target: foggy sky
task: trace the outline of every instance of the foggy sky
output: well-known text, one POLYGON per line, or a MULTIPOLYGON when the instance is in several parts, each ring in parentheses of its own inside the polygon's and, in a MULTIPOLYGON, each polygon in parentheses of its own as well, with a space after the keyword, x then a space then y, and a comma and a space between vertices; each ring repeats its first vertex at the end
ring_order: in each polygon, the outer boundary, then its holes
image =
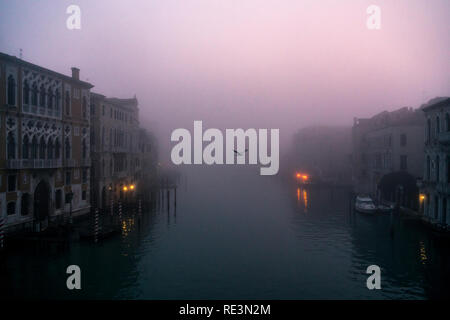
POLYGON ((130 97, 136 94, 140 104, 141 123, 159 134, 163 158, 167 158, 171 131, 180 127, 192 128, 193 120, 202 120, 205 128, 280 128, 280 139, 288 139, 293 130, 303 126, 323 124, 351 125, 354 117, 367 117, 386 109, 390 110, 405 106, 416 107, 433 97, 449 95, 450 82, 449 54, 450 50, 448 14, 450 10, 450 0, 347 1, 329 0, 164 0, 120 1, 92 0, 50 1, 46 0, 10 1, 1 0, 0 5, 0 52, 18 56, 22 47, 24 60, 70 75, 72 65, 81 68, 81 78, 95 85, 93 91, 109 96, 130 97), (81 30, 67 30, 66 25, 66 9, 71 3, 81 7, 81 30), (372 4, 381 6, 381 30, 368 30, 366 26, 366 8, 372 4))

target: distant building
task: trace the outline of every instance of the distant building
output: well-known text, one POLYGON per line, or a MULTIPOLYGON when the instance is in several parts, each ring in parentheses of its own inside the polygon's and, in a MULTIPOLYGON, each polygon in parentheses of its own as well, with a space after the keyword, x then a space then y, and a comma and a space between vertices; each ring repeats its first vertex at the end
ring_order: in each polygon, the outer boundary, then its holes
POLYGON ((422 167, 424 155, 424 135, 425 119, 421 110, 405 107, 391 112, 385 111, 367 119, 361 119, 355 118, 352 132, 353 148, 352 160, 353 166, 353 181, 356 192, 369 194, 381 200, 386 200, 396 202, 406 206, 413 207, 417 206, 418 192, 416 185, 416 179, 422 176, 422 167))
POLYGON ((437 99, 437 102, 432 102, 422 108, 426 119, 425 161, 423 179, 421 186, 421 190, 423 205, 423 211, 425 219, 433 223, 439 223, 445 225, 450 225, 450 212, 449 208, 450 194, 450 98, 445 98, 437 99))
POLYGON ((116 200, 133 197, 136 193, 143 174, 143 154, 152 148, 148 146, 150 140, 142 139, 142 131, 139 127, 139 113, 138 102, 136 98, 127 99, 109 98, 97 93, 91 93, 91 116, 92 120, 91 135, 91 144, 93 164, 92 184, 93 202, 95 206, 102 208, 110 204, 111 199, 116 200))
POLYGON ((323 182, 338 184, 342 185, 351 183, 351 127, 317 126, 301 128, 294 136, 292 162, 289 166, 300 172, 306 173, 323 182))
POLYGON ((80 80, 79 69, 73 67, 71 77, 44 68, 0 52, 0 213, 5 218, 8 231, 27 228, 39 231, 45 228, 49 222, 61 219, 71 210, 74 216, 89 212, 90 208, 89 194, 90 190, 89 178, 90 162, 89 151, 90 139, 89 135, 90 119, 88 109, 92 84, 80 80))

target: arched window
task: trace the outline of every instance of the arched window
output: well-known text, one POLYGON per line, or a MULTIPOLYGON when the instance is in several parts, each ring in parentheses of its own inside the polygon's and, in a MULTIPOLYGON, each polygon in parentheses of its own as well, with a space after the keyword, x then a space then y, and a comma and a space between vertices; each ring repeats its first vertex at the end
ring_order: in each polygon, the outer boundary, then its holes
POLYGON ((70 115, 70 98, 69 91, 66 91, 65 96, 65 105, 66 115, 70 115))
POLYGON ((24 81, 23 92, 23 103, 25 104, 29 104, 30 96, 30 89, 29 85, 28 80, 26 80, 24 81))
POLYGON ((436 132, 437 134, 440 133, 440 118, 438 115, 436 118, 436 132))
POLYGON ((441 157, 437 156, 436 161, 436 182, 439 182, 440 178, 440 158, 441 157))
POLYGON ((24 159, 28 159, 29 155, 29 140, 28 135, 25 135, 22 142, 22 158, 24 159))
POLYGON ((21 215, 24 216, 28 215, 30 211, 30 200, 31 198, 29 194, 28 193, 24 193, 22 196, 21 203, 21 215))
POLYGON ((430 157, 428 154, 426 162, 426 168, 427 180, 430 180, 431 164, 430 157))
POLYGON ((40 88, 40 91, 39 104, 41 107, 45 107, 45 101, 46 91, 44 85, 42 84, 40 88))
POLYGON ((34 136, 32 140, 31 149, 31 159, 37 159, 38 155, 38 144, 36 136, 34 136))
POLYGON ((82 110, 83 118, 86 119, 87 117, 87 100, 85 96, 83 96, 82 105, 82 110))
POLYGON ((446 159, 447 176, 447 183, 450 183, 450 156, 447 156, 446 159))
POLYGON ((9 202, 7 205, 7 215, 14 215, 16 212, 16 203, 14 202, 9 202))
POLYGON ((7 139, 7 143, 8 159, 15 159, 16 157, 16 143, 15 138, 12 132, 11 131, 8 135, 7 139))
POLYGON ((446 113, 446 121, 445 119, 446 125, 446 131, 449 132, 450 132, 450 117, 449 113, 446 113))
POLYGON ((55 110, 58 111, 59 111, 60 107, 60 93, 58 89, 56 89, 55 92, 55 110))
POLYGON ((47 99, 47 107, 48 109, 52 109, 53 107, 53 93, 50 87, 48 88, 47 99))
POLYGON ((65 157, 66 159, 70 159, 71 157, 71 148, 68 136, 65 140, 65 157))
POLYGON ((49 139, 47 147, 47 158, 49 159, 53 159, 54 152, 53 141, 50 139, 49 139))
POLYGON ((8 76, 7 87, 7 101, 9 105, 14 105, 17 103, 15 102, 16 96, 16 82, 13 76, 11 75, 8 76))
POLYGON ((60 146, 59 139, 56 139, 55 144, 55 159, 59 159, 60 157, 60 146))
POLYGON ((87 150, 86 139, 83 139, 82 142, 82 158, 85 159, 86 159, 87 154, 87 150))
POLYGON ((431 139, 431 120, 429 119, 427 119, 427 141, 430 141, 431 139))
POLYGON ((44 137, 41 137, 39 145, 39 158, 41 159, 45 159, 46 145, 46 143, 44 137))
POLYGON ((38 95, 38 91, 37 84, 35 83, 33 83, 31 95, 31 103, 33 106, 37 106, 38 95))

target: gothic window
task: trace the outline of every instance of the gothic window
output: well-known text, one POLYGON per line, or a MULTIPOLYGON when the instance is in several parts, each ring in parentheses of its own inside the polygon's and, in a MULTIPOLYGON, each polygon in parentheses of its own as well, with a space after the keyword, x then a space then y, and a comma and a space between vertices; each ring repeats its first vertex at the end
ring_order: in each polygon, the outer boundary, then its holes
POLYGON ((87 117, 87 101, 85 96, 84 95, 82 102, 82 110, 83 118, 86 119, 87 117))
POLYGON ((23 137, 22 148, 22 158, 24 159, 28 159, 29 155, 29 140, 28 135, 25 135, 24 139, 23 137))
POLYGON ((51 89, 52 88, 48 88, 48 92, 47 97, 48 98, 47 103, 47 108, 52 109, 53 107, 53 93, 51 89))
POLYGON ((430 156, 427 156, 426 168, 427 172, 427 180, 430 180, 431 166, 430 156))
POLYGON ((58 89, 56 89, 55 92, 55 108, 58 112, 59 109, 60 103, 60 93, 58 89))
POLYGON ((60 146, 59 139, 56 139, 55 144, 55 159, 59 159, 60 157, 60 146))
POLYGON ((53 143, 51 139, 50 138, 48 143, 47 150, 47 158, 49 159, 53 159, 54 154, 54 150, 53 143))
POLYGON ((46 144, 45 141, 44 137, 41 137, 39 147, 39 158, 41 159, 45 159, 46 144))
POLYGON ((36 136, 34 136, 32 140, 31 149, 31 159, 37 159, 38 155, 38 144, 36 136))
POLYGON ((440 118, 438 115, 436 118, 436 133, 440 133, 440 118))
POLYGON ((436 182, 439 182, 440 178, 440 158, 441 157, 437 156, 436 161, 436 182))
POLYGON ((70 138, 66 137, 65 142, 65 157, 66 159, 70 159, 71 157, 71 148, 70 144, 69 139, 70 138))
POLYGON ((446 113, 446 121, 445 119, 446 125, 446 131, 449 132, 450 132, 450 118, 449 113, 446 113))
POLYGON ((30 88, 29 85, 28 80, 26 80, 24 81, 23 94, 23 103, 25 104, 29 104, 30 96, 29 97, 30 92, 30 88))
POLYGON ((38 94, 37 84, 35 83, 33 83, 31 95, 31 103, 33 106, 37 106, 38 94))
POLYGON ((86 139, 83 139, 82 142, 82 155, 83 159, 86 159, 87 155, 87 152, 86 139))
POLYGON ((9 105, 15 105, 16 93, 16 82, 13 76, 11 75, 8 76, 7 87, 7 100, 9 105))
POLYGON ((65 96, 65 105, 66 115, 70 115, 70 98, 69 91, 66 91, 65 96))
POLYGON ((7 205, 7 215, 14 215, 16 210, 16 203, 14 202, 9 202, 7 205))
POLYGON ((7 143, 8 159, 15 159, 16 157, 16 143, 15 138, 12 132, 11 132, 8 134, 7 143))
POLYGON ((40 107, 45 107, 45 101, 46 91, 44 85, 42 84, 40 88, 40 90, 39 103, 40 107))

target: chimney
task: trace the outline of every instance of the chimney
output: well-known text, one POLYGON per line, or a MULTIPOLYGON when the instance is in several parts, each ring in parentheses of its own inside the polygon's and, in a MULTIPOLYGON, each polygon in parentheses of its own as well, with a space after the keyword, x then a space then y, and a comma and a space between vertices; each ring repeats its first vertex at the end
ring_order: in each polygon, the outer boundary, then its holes
POLYGON ((77 67, 73 67, 71 68, 72 72, 72 78, 76 80, 79 80, 79 77, 80 69, 76 68, 77 67))

